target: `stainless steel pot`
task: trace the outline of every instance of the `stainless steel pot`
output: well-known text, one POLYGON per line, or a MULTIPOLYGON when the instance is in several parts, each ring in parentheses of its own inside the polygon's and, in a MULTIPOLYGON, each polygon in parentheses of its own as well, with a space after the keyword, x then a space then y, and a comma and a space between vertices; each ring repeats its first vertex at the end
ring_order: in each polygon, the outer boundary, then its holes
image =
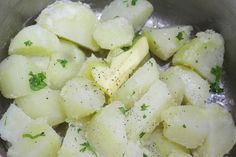
MULTIPOLYGON (((236 120, 236 80, 236 21, 235 23, 236 15, 236 0, 162 0, 150 0, 155 9, 152 20, 150 22, 160 26, 169 26, 179 24, 189 24, 194 26, 196 30, 204 30, 208 28, 211 28, 219 32, 224 36, 226 43, 226 51, 224 65, 224 76, 223 80, 225 87, 226 96, 228 100, 228 106, 233 115, 235 122, 236 120)), ((0 60, 4 59, 7 55, 7 49, 11 38, 26 25, 34 23, 34 19, 43 8, 55 0, 0 0, 0 60)), ((112 0, 81 0, 92 5, 90 6, 98 11, 99 11, 112 0)), ((6 110, 10 101, 5 99, 0 95, 0 114, 4 113, 6 110)), ((5 157, 6 146, 2 140, 0 143, 0 154, 5 157)), ((236 157, 236 146, 230 153, 229 157, 236 157)))

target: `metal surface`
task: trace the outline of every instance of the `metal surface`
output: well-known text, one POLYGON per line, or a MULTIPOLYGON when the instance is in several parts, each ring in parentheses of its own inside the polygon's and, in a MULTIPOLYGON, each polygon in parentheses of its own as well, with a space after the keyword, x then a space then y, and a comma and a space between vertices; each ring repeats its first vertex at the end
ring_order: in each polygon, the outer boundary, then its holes
MULTIPOLYGON (((236 38, 236 0, 162 0, 150 0, 155 9, 154 13, 151 19, 148 23, 148 25, 153 25, 161 27, 166 26, 189 24, 194 26, 196 30, 204 30, 210 28, 219 32, 223 35, 226 42, 226 49, 224 65, 224 78, 223 80, 225 87, 226 96, 228 100, 228 106, 233 115, 235 122, 236 120, 236 108, 235 104, 236 100, 236 46, 236 38)), ((10 39, 25 25, 32 24, 34 21, 34 17, 46 6, 55 0, 0 0, 0 60, 7 56, 7 49, 10 39)), ((85 2, 91 4, 91 7, 97 11, 102 10, 106 4, 107 4, 112 0, 82 0, 85 2)), ((10 101, 0 97, 0 113, 4 113, 10 101)), ((4 144, 0 144, 0 152, 3 157, 5 156, 6 149, 4 149, 4 144)), ((229 156, 234 157, 236 156, 236 146, 231 152, 229 156)))

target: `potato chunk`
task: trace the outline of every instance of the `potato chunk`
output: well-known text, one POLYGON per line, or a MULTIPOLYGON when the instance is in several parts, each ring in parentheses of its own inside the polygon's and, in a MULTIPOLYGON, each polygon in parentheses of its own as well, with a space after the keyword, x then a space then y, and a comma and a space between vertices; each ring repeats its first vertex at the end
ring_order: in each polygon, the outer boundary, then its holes
POLYGON ((204 141, 208 134, 209 129, 208 124, 206 120, 206 114, 203 109, 197 106, 187 105, 185 106, 177 106, 171 107, 162 113, 162 119, 164 122, 164 136, 165 136, 172 141, 173 141, 186 147, 187 148, 192 148, 190 149, 196 148, 201 145, 204 141))
POLYGON ((146 36, 147 37, 151 52, 158 57, 163 60, 167 60, 178 50, 185 44, 189 41, 190 35, 192 30, 193 30, 192 26, 176 26, 174 27, 157 29, 155 28, 151 28, 145 27, 144 30, 144 36, 146 36))
POLYGON ((223 37, 219 34, 211 30, 206 30, 208 31, 197 33, 197 37, 180 49, 176 54, 173 59, 173 63, 176 65, 185 65, 190 67, 197 71, 198 73, 211 82, 215 82, 215 76, 211 73, 211 69, 216 67, 217 66, 222 67, 224 58, 224 41, 223 37))
POLYGON ((67 116, 67 118, 72 119, 76 119, 74 120, 80 119, 89 115, 97 111, 104 105, 105 101, 105 97, 102 91, 100 91, 98 87, 97 88, 93 82, 83 78, 74 78, 66 83, 66 85, 62 88, 61 95, 64 101, 63 106, 67 116))
POLYGON ((104 22, 98 25, 94 33, 94 38, 101 48, 113 50, 113 49, 121 47, 130 46, 132 45, 132 43, 134 35, 134 31, 132 26, 125 18, 121 17, 117 17, 117 18, 112 19, 104 22))
POLYGON ((81 2, 63 1, 56 1, 43 10, 37 19, 37 23, 43 27, 63 38, 70 40, 78 44, 94 51, 95 51, 99 50, 99 46, 98 46, 93 38, 93 33, 95 29, 98 22, 96 16, 93 12, 88 6, 89 5, 82 4, 81 2))
POLYGON ((9 48, 9 55, 18 54, 22 55, 35 56, 41 56, 50 55, 57 52, 59 50, 60 46, 59 40, 56 35, 43 28, 38 25, 34 25, 26 27, 19 32, 14 38, 11 42, 9 48))

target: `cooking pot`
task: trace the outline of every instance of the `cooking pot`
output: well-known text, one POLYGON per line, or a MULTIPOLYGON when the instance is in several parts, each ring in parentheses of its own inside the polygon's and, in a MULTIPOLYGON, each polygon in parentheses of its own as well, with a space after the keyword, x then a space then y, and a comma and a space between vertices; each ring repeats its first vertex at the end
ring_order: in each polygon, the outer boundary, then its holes
MULTIPOLYGON (((233 116, 234 120, 236 120, 236 70, 236 0, 160 0, 150 0, 155 9, 154 13, 148 23, 150 25, 161 27, 176 25, 181 25, 188 24, 194 26, 195 30, 197 31, 209 29, 213 29, 220 33, 224 36, 226 50, 224 64, 224 70, 223 81, 225 88, 225 97, 219 97, 227 100, 226 104, 233 116)), ((0 61, 6 57, 10 39, 14 37, 18 31, 20 31, 23 27, 34 23, 34 20, 41 10, 54 1, 55 0, 0 0, 0 61)), ((98 12, 102 10, 106 4, 110 3, 111 0, 82 0, 82 1, 90 4, 92 8, 98 12)), ((0 96, 0 114, 4 113, 9 105, 10 101, 0 96)), ((0 156, 4 157, 6 156, 7 146, 4 141, 0 141, 0 156)), ((229 154, 229 157, 236 157, 236 148, 235 146, 229 154)))

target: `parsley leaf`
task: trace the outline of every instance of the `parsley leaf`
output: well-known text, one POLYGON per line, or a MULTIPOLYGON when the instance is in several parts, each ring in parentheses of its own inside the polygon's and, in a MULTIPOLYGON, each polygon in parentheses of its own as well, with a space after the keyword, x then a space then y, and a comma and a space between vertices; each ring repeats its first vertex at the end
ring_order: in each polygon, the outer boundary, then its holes
POLYGON ((176 37, 179 41, 184 39, 183 36, 183 32, 178 32, 178 33, 176 37))
POLYGON ((215 77, 215 82, 211 83, 210 88, 210 92, 218 93, 222 93, 223 92, 223 88, 220 87, 220 80, 222 73, 222 68, 218 66, 214 67, 211 69, 211 75, 212 73, 215 77))
POLYGON ((128 109, 127 111, 124 107, 119 107, 120 112, 124 115, 126 116, 127 114, 128 109))
POLYGON ((144 119, 147 117, 144 113, 143 118, 144 119))
POLYGON ((183 128, 186 128, 186 126, 187 125, 183 124, 183 128))
POLYGON ((217 93, 222 93, 224 91, 223 88, 220 87, 220 83, 218 82, 213 82, 215 83, 211 83, 210 86, 210 92, 217 93))
POLYGON ((34 43, 33 42, 29 40, 28 40, 24 42, 25 46, 29 47, 30 46, 34 43))
POLYGON ((211 74, 215 75, 215 80, 218 81, 219 81, 222 75, 222 68, 218 66, 214 67, 211 69, 211 74))
POLYGON ((145 132, 141 132, 139 135, 139 138, 142 138, 145 134, 145 132))
POLYGON ((143 157, 147 157, 149 156, 144 153, 143 154, 143 157))
POLYGON ((80 144, 82 147, 80 150, 80 152, 85 152, 86 150, 90 151, 97 157, 99 157, 94 147, 91 146, 89 142, 84 142, 86 143, 80 144))
POLYGON ((65 65, 69 62, 65 59, 57 59, 57 63, 58 61, 62 66, 64 68, 67 66, 65 65))
POLYGON ((45 73, 41 73, 43 72, 37 74, 33 74, 32 70, 29 74, 30 76, 29 81, 30 87, 33 91, 37 91, 41 89, 42 89, 48 85, 43 81, 46 79, 45 73))
POLYGON ((131 0, 131 5, 134 6, 135 6, 138 0, 131 0))
POLYGON ((145 104, 142 104, 141 108, 141 112, 142 111, 148 110, 147 109, 149 106, 145 104))
POLYGON ((77 133, 81 133, 79 132, 82 131, 81 127, 80 129, 79 127, 77 130, 77 133))
POLYGON ((45 136, 45 133, 43 132, 40 133, 35 135, 27 134, 23 134, 22 137, 25 138, 35 139, 42 136, 45 136))

